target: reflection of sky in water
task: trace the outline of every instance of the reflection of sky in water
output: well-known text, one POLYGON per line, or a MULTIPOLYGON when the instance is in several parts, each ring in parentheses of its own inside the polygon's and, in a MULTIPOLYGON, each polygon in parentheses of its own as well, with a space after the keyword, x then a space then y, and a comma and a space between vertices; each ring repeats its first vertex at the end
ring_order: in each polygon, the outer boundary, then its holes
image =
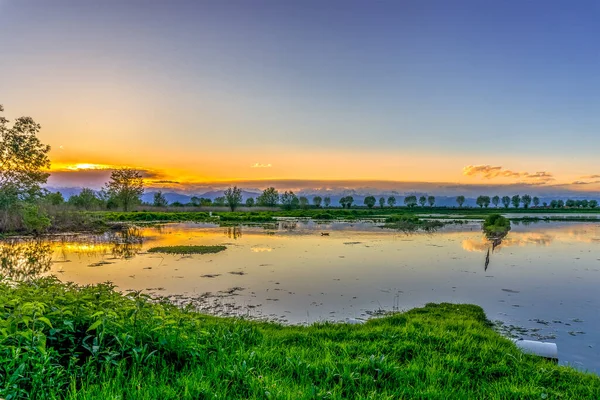
POLYGON ((300 222, 292 224, 288 221, 277 225, 235 228, 216 227, 204 224, 178 224, 142 229, 144 244, 133 248, 128 259, 112 249, 111 240, 88 243, 84 240, 54 241, 52 245, 55 263, 51 272, 58 273, 61 279, 81 283, 112 281, 122 289, 152 289, 155 293, 194 296, 207 292, 216 294, 234 287, 244 287, 237 295, 218 301, 235 303, 252 316, 263 315, 291 322, 368 317, 366 312, 377 309, 410 308, 432 302, 474 303, 483 306, 489 318, 540 330, 541 335, 556 335, 561 360, 600 371, 600 300, 596 294, 600 284, 599 227, 596 223, 545 223, 516 226, 491 255, 488 270, 484 271, 485 254, 490 246, 481 233, 478 224, 448 227, 435 234, 421 233, 410 235, 382 229, 375 224, 332 222, 324 224, 300 222), (218 254, 183 256, 149 254, 143 250, 154 246, 227 244, 228 250, 218 254))

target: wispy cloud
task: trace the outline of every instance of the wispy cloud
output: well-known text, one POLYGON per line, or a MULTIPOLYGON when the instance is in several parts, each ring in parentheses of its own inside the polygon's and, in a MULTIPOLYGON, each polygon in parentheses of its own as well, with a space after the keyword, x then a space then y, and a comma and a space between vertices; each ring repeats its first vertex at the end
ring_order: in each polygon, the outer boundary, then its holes
POLYGON ((256 163, 249 166, 252 168, 271 168, 272 166, 273 165, 269 163, 269 164, 256 163))
POLYGON ((481 175, 484 179, 505 178, 519 178, 524 179, 534 184, 542 184, 554 180, 553 174, 546 171, 539 171, 534 173, 513 171, 511 170, 505 169, 501 166, 481 165, 468 165, 463 168, 463 175, 468 176, 476 176, 481 175))
POLYGON ((589 175, 580 177, 583 179, 596 179, 600 178, 600 175, 596 174, 592 175, 589 175))

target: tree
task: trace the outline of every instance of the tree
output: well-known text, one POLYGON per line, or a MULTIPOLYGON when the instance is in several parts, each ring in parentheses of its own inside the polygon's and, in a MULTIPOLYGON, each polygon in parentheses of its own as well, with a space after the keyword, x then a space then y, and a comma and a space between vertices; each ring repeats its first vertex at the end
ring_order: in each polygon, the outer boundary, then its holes
POLYGON ((540 203, 540 199, 536 196, 534 196, 533 199, 533 205, 536 207, 538 207, 540 203))
POLYGON ((557 208, 558 207, 558 203, 557 200, 552 200, 550 203, 550 207, 553 209, 557 208))
POLYGON ((226 203, 229 207, 231 211, 235 211, 235 210, 242 202, 242 193, 241 189, 237 188, 237 186, 234 186, 229 188, 225 190, 224 195, 225 195, 226 203))
MULTIPOLYGON (((21 117, 16 119, 12 127, 8 126, 8 120, 0 115, 0 190, 7 190, 16 194, 19 200, 29 200, 42 195, 41 185, 45 184, 50 174, 44 171, 50 168, 50 161, 48 157, 50 146, 42 144, 36 135, 42 127, 29 117, 21 117)), ((0 104, 0 112, 5 111, 0 104)))
POLYGON ((478 196, 476 200, 476 204, 481 208, 484 206, 485 202, 484 197, 486 196, 480 196, 482 195, 478 196))
POLYGON ((430 207, 433 207, 435 203, 435 197, 431 195, 429 196, 428 196, 427 200, 430 207))
POLYGON ((387 200, 387 203, 389 207, 393 208, 396 204, 396 198, 393 196, 389 196, 387 200))
POLYGON ((215 206, 220 207, 221 207, 225 206, 226 202, 226 200, 225 196, 220 196, 215 198, 212 204, 215 206))
POLYGON ((596 200, 590 200, 589 203, 589 207, 593 209, 598 207, 598 201, 596 200))
POLYGON ((281 204, 282 204, 284 209, 289 210, 290 210, 298 206, 299 202, 299 201, 297 197, 294 193, 293 191, 285 191, 280 197, 281 204))
POLYGON ((519 203, 520 205, 521 200, 519 195, 514 195, 511 199, 512 205, 513 203, 514 208, 519 208, 519 203))
POLYGON ((575 201, 571 199, 569 199, 565 202, 565 206, 570 208, 575 206, 575 201))
POLYGON ((140 198, 144 191, 143 183, 143 179, 140 172, 134 169, 124 168, 118 169, 112 171, 110 179, 106 186, 106 190, 111 198, 112 196, 125 211, 129 211, 130 207, 141 202, 140 198))
POLYGON ((383 208, 385 204, 385 199, 384 197, 380 197, 379 200, 380 209, 381 208, 383 208))
POLYGON ((248 207, 250 208, 254 206, 255 202, 254 198, 250 197, 248 198, 247 198, 245 203, 246 207, 248 207))
POLYGON ((201 199, 196 196, 192 196, 194 197, 191 197, 190 202, 192 205, 192 206, 199 207, 201 205, 200 200, 201 199))
POLYGON ((100 200, 97 196, 94 190, 87 188, 83 188, 79 194, 71 196, 67 202, 68 204, 78 208, 82 208, 86 210, 89 210, 95 207, 100 205, 100 200))
POLYGON ((565 205, 563 200, 558 200, 557 203, 557 207, 559 208, 563 208, 564 206, 565 205))
POLYGON ((320 208, 322 202, 322 198, 319 196, 314 196, 312 200, 313 201, 313 205, 317 208, 320 208))
POLYGON ((587 199, 583 199, 582 201, 581 199, 581 205, 583 208, 587 208, 589 205, 589 201, 587 199))
POLYGON ((354 200, 352 196, 343 196, 339 201, 339 202, 343 209, 344 208, 349 208, 351 207, 354 200))
POLYGON ((300 196, 298 199, 300 207, 304 209, 307 209, 309 204, 309 202, 308 198, 304 196, 300 196))
POLYGON ((212 201, 210 198, 200 198, 199 201, 199 205, 203 207, 212 205, 213 202, 212 201))
POLYGON ((56 191, 58 192, 52 193, 47 193, 45 196, 45 201, 49 204, 56 206, 60 205, 64 203, 64 198, 61 192, 56 191))
POLYGON ((329 206, 331 202, 331 198, 328 196, 327 196, 323 198, 323 201, 324 205, 326 208, 329 207, 329 206))
POLYGON ((166 198, 161 191, 154 193, 153 201, 153 205, 156 207, 166 207, 168 204, 168 202, 166 198))
POLYGON ((416 206, 417 204, 417 197, 414 195, 409 196, 405 197, 404 202, 405 206, 412 208, 416 206))
POLYGON ((525 209, 528 209, 530 204, 531 204, 532 199, 530 195, 526 194, 522 196, 521 201, 525 209))
POLYGON ((459 196, 457 196, 456 201, 458 203, 459 207, 462 207, 465 201, 465 196, 461 195, 459 196))
POLYGON ((491 200, 495 207, 497 208, 499 204, 500 200, 500 197, 497 195, 495 195, 491 200))
POLYGON ((423 195, 419 197, 419 203, 421 207, 424 207, 426 203, 427 199, 426 200, 426 196, 423 195))
POLYGON ((502 203, 505 208, 509 208, 511 200, 509 196, 503 196, 502 199, 502 203))
POLYGON ((279 200, 279 194, 277 190, 273 187, 269 187, 263 191, 261 195, 259 195, 257 199, 257 203, 262 206, 270 207, 274 207, 278 204, 279 200))
POLYGON ((370 210, 376 203, 376 198, 373 196, 368 196, 364 198, 364 203, 370 210))

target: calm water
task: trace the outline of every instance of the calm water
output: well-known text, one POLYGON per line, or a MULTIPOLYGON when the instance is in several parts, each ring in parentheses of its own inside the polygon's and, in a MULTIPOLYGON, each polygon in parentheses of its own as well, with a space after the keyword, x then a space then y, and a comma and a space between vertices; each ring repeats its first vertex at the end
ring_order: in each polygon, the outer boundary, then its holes
POLYGON ((487 269, 485 263, 490 244, 482 235, 478 223, 449 227, 432 234, 419 233, 408 235, 380 228, 372 223, 345 223, 317 224, 311 221, 282 221, 269 226, 226 228, 203 224, 173 224, 130 231, 126 234, 110 234, 99 236, 67 236, 30 244, 26 251, 23 244, 12 246, 15 261, 27 252, 37 251, 43 261, 38 267, 19 260, 8 274, 56 274, 60 279, 82 284, 111 281, 122 290, 142 290, 183 302, 193 302, 204 311, 225 315, 246 315, 289 323, 366 318, 378 310, 406 309, 432 302, 474 303, 483 307, 490 319, 527 328, 517 333, 520 337, 557 342, 561 362, 600 372, 600 225, 596 223, 547 223, 516 225, 503 242, 490 253, 487 269), (145 252, 150 246, 226 244, 229 249, 219 254, 186 256, 158 255, 145 252))

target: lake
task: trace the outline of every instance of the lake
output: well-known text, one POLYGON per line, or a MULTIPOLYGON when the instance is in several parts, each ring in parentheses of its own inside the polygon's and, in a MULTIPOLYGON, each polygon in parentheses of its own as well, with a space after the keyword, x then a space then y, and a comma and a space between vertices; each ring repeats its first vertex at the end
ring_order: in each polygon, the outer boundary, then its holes
POLYGON ((171 298, 174 302, 195 304, 200 310, 218 315, 239 315, 288 323, 365 319, 384 311, 409 309, 431 302, 473 303, 482 306, 490 319, 502 321, 504 331, 520 337, 558 343, 560 363, 600 372, 600 229, 600 224, 589 222, 557 222, 513 225, 511 232, 494 250, 482 234, 479 222, 448 226, 434 233, 404 233, 386 229, 374 222, 333 222, 324 224, 311 221, 284 220, 260 226, 221 227, 210 224, 168 224, 100 235, 66 235, 35 242, 3 243, 3 257, 12 260, 2 273, 17 277, 36 274, 54 274, 62 280, 85 284, 112 281, 121 291, 136 290, 171 298), (227 250, 217 254, 181 256, 146 253, 149 247, 176 245, 211 245, 226 244, 227 250), (33 254, 38 261, 36 265, 25 261, 33 254))

